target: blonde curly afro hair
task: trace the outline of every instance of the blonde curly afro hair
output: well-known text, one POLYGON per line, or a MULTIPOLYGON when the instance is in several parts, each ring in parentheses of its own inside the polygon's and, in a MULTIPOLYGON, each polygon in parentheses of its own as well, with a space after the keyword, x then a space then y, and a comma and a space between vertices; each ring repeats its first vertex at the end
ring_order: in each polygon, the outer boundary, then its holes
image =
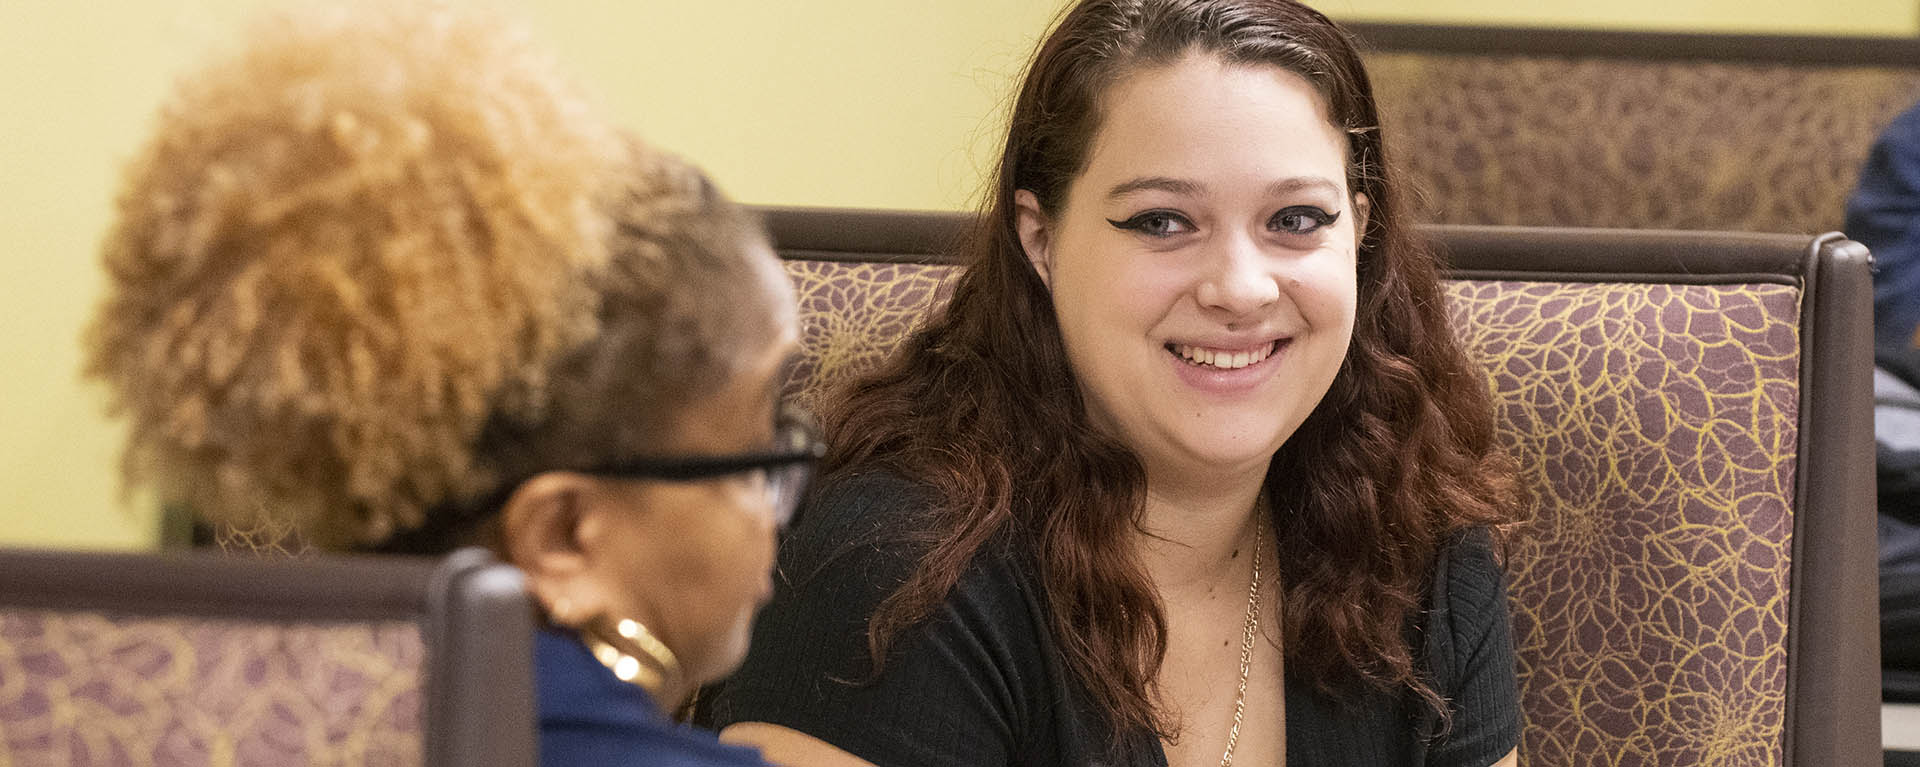
POLYGON ((741 242, 758 231, 691 167, 625 141, 514 27, 493 16, 431 3, 316 7, 283 13, 260 23, 243 47, 183 79, 159 116, 156 134, 130 167, 103 253, 111 284, 88 338, 88 373, 108 382, 113 410, 131 421, 123 471, 129 484, 149 484, 217 526, 287 528, 322 548, 365 547, 424 524, 437 509, 492 494, 542 461, 528 450, 628 450, 650 419, 629 417, 675 386, 647 380, 646 370, 700 367, 616 362, 609 354, 686 354, 690 350, 654 342, 599 343, 616 324, 623 335, 652 338, 662 327, 742 324, 674 301, 674 238, 702 240, 736 265, 707 272, 766 268, 741 255, 741 242), (722 212, 686 225, 685 211, 722 212), (571 391, 601 399, 569 404, 571 391))

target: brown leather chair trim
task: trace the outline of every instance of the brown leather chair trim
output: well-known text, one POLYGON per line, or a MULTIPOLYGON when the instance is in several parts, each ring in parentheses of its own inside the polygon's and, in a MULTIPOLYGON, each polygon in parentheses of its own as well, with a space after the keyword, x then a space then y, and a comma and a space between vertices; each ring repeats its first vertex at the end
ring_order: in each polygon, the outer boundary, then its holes
POLYGON ((1356 22, 1341 25, 1360 39, 1364 46, 1378 51, 1452 53, 1480 56, 1524 56, 1591 57, 1644 60, 1682 59, 1773 64, 1889 67, 1903 69, 1920 67, 1920 41, 1909 37, 1860 37, 1689 33, 1586 29, 1378 23, 1356 22))
POLYGON ((412 620, 424 613, 427 587, 437 563, 425 558, 343 556, 284 560, 250 560, 202 552, 159 555, 64 551, 0 550, 0 604, 43 609, 77 609, 150 615, 179 614, 262 620, 412 620))
POLYGON ((976 217, 971 213, 798 207, 756 207, 769 229, 776 249, 787 259, 857 262, 961 263, 955 254, 976 217))
POLYGON ((532 669, 534 614, 521 571, 499 562, 485 549, 467 548, 448 556, 434 574, 431 604, 422 628, 429 652, 425 687, 424 736, 427 767, 531 767, 538 762, 536 692, 532 669))
POLYGON ((1748 283, 1799 284, 1808 238, 1802 235, 1646 230, 1510 227, 1504 226, 1439 225, 1422 227, 1441 259, 1448 279, 1604 282, 1642 282, 1692 284, 1735 284, 1748 283))
POLYGON ((1803 298, 1799 462, 1792 575, 1786 749, 1789 765, 1867 765, 1880 763, 1877 541, 1872 406, 1871 258, 1865 247, 1835 233, 1816 238, 1808 251, 1809 286, 1803 298))
MULTIPOLYGON (((1709 284, 1765 283, 1799 285, 1808 239, 1803 235, 1442 225, 1421 227, 1441 256, 1449 278, 1709 284)), ((975 218, 970 213, 786 207, 759 208, 777 249, 785 259, 818 261, 959 264, 957 249, 975 218)))

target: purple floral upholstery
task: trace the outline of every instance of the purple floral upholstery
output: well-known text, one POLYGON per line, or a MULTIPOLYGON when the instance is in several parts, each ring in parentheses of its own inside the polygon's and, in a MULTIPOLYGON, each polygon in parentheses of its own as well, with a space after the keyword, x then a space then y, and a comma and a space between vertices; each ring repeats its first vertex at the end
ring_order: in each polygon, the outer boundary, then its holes
POLYGON ((533 676, 533 610, 520 573, 477 547, 434 558, 328 555, 273 559, 203 553, 149 554, 0 549, 0 766, 66 767, 137 764, 158 767, 221 767, 297 765, 461 767, 531 767, 537 760, 533 676))
POLYGON ((423 757, 420 676, 424 654, 420 631, 412 621, 308 623, 168 617, 129 617, 95 613, 8 608, 0 612, 0 764, 45 767, 143 764, 158 767, 280 767, 284 765, 420 765, 423 757))
POLYGON ((1531 763, 1559 765, 1781 765, 1787 694, 1788 601, 1799 416, 1799 289, 1781 285, 1699 285, 1461 281, 1449 284, 1453 321, 1471 353, 1486 364, 1502 437, 1521 464, 1536 502, 1536 519, 1518 538, 1508 562, 1526 722, 1522 751, 1531 763))
POLYGON ((790 373, 786 388, 788 399, 803 407, 812 407, 831 384, 875 367, 915 328, 931 308, 945 301, 957 266, 875 263, 848 263, 798 260, 785 263, 796 287, 803 324, 802 355, 790 373))
MULTIPOLYGON (((1508 558, 1526 724, 1521 748, 1527 762, 1546 765, 1782 765, 1787 693, 1788 598, 1798 433, 1801 289, 1779 284, 1697 285, 1462 280, 1448 283, 1451 313, 1469 354, 1484 362, 1496 401, 1500 435, 1522 464, 1538 507, 1508 558)), ((806 360, 790 382, 790 394, 809 405, 828 387, 876 366, 943 295, 955 267, 796 261, 787 264, 801 296, 806 360)))

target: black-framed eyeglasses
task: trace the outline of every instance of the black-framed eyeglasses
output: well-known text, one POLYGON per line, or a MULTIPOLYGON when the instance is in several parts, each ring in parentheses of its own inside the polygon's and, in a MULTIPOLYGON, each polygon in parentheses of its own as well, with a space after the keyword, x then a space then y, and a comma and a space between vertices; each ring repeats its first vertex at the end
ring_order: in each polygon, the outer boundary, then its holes
POLYGON ((802 412, 782 411, 777 425, 774 446, 768 450, 730 455, 646 458, 632 458, 596 466, 583 473, 614 477, 689 482, 748 474, 756 485, 764 489, 775 523, 783 529, 791 522, 811 480, 818 462, 825 454, 825 444, 820 441, 811 422, 802 412))

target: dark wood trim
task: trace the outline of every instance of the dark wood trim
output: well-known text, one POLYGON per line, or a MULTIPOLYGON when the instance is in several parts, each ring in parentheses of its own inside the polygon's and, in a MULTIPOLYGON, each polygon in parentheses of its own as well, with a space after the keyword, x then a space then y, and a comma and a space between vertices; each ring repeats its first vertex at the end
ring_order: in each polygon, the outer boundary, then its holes
POLYGON ((8 549, 0 552, 0 606, 153 615, 179 615, 264 620, 416 620, 425 612, 427 595, 436 561, 425 557, 321 556, 292 559, 252 559, 208 552, 141 554, 8 549))
POLYGON ((1800 283, 1804 254, 1811 237, 1800 235, 1723 232, 1448 225, 1429 225, 1420 227, 1440 256, 1444 276, 1450 279, 1527 279, 1557 281, 1653 282, 1695 284, 1800 283))
POLYGON ((842 263, 907 264, 927 266, 942 266, 957 267, 965 265, 957 252, 948 249, 929 253, 906 251, 897 252, 882 250, 867 251, 849 250, 831 250, 779 248, 779 255, 784 259, 792 261, 826 261, 842 263))
POLYGON ((1757 273, 1718 273, 1695 274, 1582 271, 1576 280, 1571 280, 1567 273, 1514 270, 1482 270, 1448 269, 1443 274, 1443 279, 1451 281, 1486 282, 1510 281, 1517 282, 1594 282, 1614 284, 1709 285, 1740 285, 1767 284, 1801 288, 1801 282, 1796 278, 1784 275, 1757 273))
POLYGON ((956 253, 976 214, 965 212, 783 206, 762 206, 754 208, 762 217, 772 236, 774 246, 785 258, 865 262, 957 263, 956 253))
POLYGON ((430 652, 424 681, 425 767, 525 767, 538 764, 536 690, 531 664, 534 655, 535 611, 522 573, 481 548, 466 548, 445 557, 435 574, 423 634, 430 652))
POLYGON ((1881 739, 1879 729, 1880 673, 1876 560, 1864 554, 1876 550, 1872 372, 1871 259, 1866 248, 1835 233, 1814 239, 1808 255, 1809 284, 1802 306, 1800 425, 1790 596, 1788 702, 1785 745, 1787 765, 1879 764, 1881 739))
POLYGON ((1419 52, 1480 55, 1513 55, 1614 58, 1648 60, 1686 60, 1829 66, 1851 66, 1920 69, 1920 38, 1906 37, 1889 38, 1688 33, 1590 29, 1471 26, 1354 22, 1341 25, 1361 40, 1364 49, 1385 52, 1419 52))
MULTIPOLYGON (((1765 283, 1799 285, 1809 237, 1804 235, 1645 230, 1497 227, 1493 226, 1430 225, 1419 227, 1440 254, 1447 278, 1723 284, 1765 283)), ((760 207, 777 251, 790 260, 939 264, 959 264, 955 250, 974 218, 969 213, 825 208, 760 207)))

